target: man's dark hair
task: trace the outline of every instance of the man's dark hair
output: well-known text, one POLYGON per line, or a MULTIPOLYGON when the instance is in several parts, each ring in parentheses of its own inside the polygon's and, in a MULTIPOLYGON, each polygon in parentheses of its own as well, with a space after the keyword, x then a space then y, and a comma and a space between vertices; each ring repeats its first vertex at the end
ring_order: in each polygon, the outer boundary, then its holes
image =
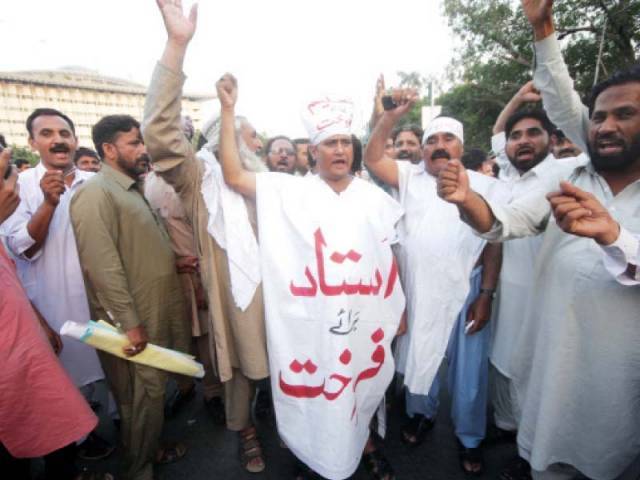
POLYGON ((402 132, 412 132, 416 137, 418 141, 418 145, 422 143, 423 129, 419 126, 415 124, 409 124, 397 127, 392 131, 391 137, 395 145, 396 137, 402 132))
POLYGON ((612 87, 636 82, 640 83, 640 63, 635 63, 634 65, 626 69, 617 71, 610 77, 594 86, 590 94, 589 107, 589 114, 592 115, 597 97, 605 90, 612 87))
POLYGON ((30 165, 30 162, 27 160, 23 158, 17 158, 16 160, 15 158, 14 165, 15 165, 17 169, 21 169, 22 166, 26 164, 26 165, 30 165))
POLYGON ((0 147, 5 148, 7 147, 7 144, 5 138, 1 133, 0 136, 0 147))
POLYGON ((125 133, 129 132, 134 128, 140 129, 140 123, 135 119, 129 115, 110 115, 102 118, 92 127, 92 138, 96 150, 100 158, 104 158, 104 152, 102 146, 105 143, 113 144, 117 139, 120 133, 125 133))
POLYGON ((51 108, 37 108, 29 115, 26 121, 26 128, 28 131, 30 138, 33 138, 33 123, 35 119, 41 116, 57 116, 61 118, 67 122, 70 127, 73 134, 75 137, 75 126, 72 120, 68 116, 61 112, 55 109, 51 108))
POLYGON ((79 147, 76 151, 76 152, 74 156, 74 164, 82 157, 86 156, 95 158, 96 159, 100 160, 100 159, 97 153, 93 150, 89 148, 85 147, 79 147))
POLYGON ((279 140, 285 140, 289 142, 295 149, 295 145, 294 143, 289 137, 282 135, 279 135, 269 138, 264 148, 264 156, 268 156, 270 152, 272 144, 276 141, 279 140))
POLYGON ((353 152, 353 160, 351 168, 351 172, 354 174, 362 170, 363 147, 361 142, 355 135, 351 135, 352 144, 353 152))
POLYGON ((477 171, 483 164, 487 160, 487 156, 485 152, 481 149, 477 148, 471 148, 462 155, 461 161, 465 168, 470 170, 477 171))
POLYGON ((533 109, 526 109, 518 110, 507 119, 505 126, 505 134, 508 139, 515 125, 522 120, 528 118, 536 120, 540 123, 543 129, 550 135, 555 131, 555 127, 547 116, 544 110, 537 108, 533 109))
POLYGON ((293 144, 296 145, 301 145, 310 144, 310 140, 307 138, 297 138, 293 140, 293 144))
POLYGON ((566 136, 563 131, 557 128, 555 128, 551 134, 557 138, 557 140, 562 140, 566 138, 566 136))

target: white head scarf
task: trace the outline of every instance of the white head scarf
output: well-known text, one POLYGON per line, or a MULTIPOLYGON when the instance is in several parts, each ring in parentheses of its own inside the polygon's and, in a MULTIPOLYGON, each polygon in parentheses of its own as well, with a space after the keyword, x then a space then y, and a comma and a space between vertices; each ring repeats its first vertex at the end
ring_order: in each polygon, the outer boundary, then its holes
POLYGON ((450 117, 438 117, 431 121, 427 126, 424 132, 422 140, 422 145, 424 145, 429 137, 437 133, 449 133, 454 135, 459 139, 462 144, 464 144, 463 131, 463 124, 457 120, 450 117))

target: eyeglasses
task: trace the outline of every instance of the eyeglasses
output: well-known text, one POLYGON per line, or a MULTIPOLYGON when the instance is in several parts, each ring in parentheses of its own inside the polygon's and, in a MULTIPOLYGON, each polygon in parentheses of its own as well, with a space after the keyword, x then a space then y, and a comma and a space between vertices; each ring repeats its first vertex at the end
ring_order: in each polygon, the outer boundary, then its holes
POLYGON ((270 150, 269 152, 270 154, 283 155, 283 154, 287 156, 295 156, 296 152, 291 149, 287 149, 281 148, 277 150, 270 150))

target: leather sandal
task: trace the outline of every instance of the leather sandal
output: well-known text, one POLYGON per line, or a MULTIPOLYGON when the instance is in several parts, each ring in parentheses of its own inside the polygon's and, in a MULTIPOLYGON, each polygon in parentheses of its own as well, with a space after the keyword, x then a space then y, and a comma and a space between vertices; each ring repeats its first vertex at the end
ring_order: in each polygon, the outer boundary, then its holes
POLYGON ((261 473, 266 467, 260 442, 259 441, 255 427, 250 427, 238 432, 240 443, 240 458, 243 468, 250 473, 261 473))
POLYGON ((484 470, 484 461, 481 447, 472 448, 468 448, 459 443, 459 457, 460 465, 464 473, 468 475, 479 476, 483 474, 484 470), (479 465, 479 469, 475 470, 467 467, 470 465, 479 465))
POLYGON ((405 425, 402 429, 402 437, 403 443, 412 446, 418 446, 425 440, 427 433, 433 429, 436 422, 420 414, 415 414, 405 425))
POLYGON ((373 480, 395 480, 395 472, 388 461, 379 448, 378 448, 368 453, 364 453, 361 460, 361 461, 373 480))

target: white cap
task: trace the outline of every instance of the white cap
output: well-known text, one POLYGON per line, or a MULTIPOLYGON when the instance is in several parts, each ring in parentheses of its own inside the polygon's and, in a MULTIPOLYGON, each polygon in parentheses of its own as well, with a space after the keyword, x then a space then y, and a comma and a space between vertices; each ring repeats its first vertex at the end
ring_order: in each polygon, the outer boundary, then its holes
POLYGON ((437 133, 449 133, 455 135, 463 145, 464 142, 463 133, 463 124, 457 120, 450 117, 438 117, 428 124, 423 134, 422 143, 424 145, 429 137, 437 133))
POLYGON ((312 145, 316 145, 330 137, 337 135, 351 135, 351 127, 354 110, 354 105, 352 99, 342 97, 325 96, 308 102, 305 106, 302 112, 302 119, 312 145))

